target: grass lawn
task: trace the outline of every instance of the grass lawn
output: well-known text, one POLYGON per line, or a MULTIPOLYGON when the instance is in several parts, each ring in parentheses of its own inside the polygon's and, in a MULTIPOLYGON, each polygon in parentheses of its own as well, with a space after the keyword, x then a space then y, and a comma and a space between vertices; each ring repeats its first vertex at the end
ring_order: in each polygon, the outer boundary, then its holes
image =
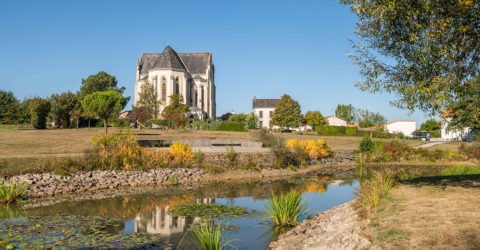
POLYGON ((445 249, 480 249, 480 192, 480 174, 458 177, 439 177, 427 179, 421 183, 403 184, 393 189, 386 203, 370 218, 367 230, 373 240, 372 249, 410 249, 414 248, 445 249))

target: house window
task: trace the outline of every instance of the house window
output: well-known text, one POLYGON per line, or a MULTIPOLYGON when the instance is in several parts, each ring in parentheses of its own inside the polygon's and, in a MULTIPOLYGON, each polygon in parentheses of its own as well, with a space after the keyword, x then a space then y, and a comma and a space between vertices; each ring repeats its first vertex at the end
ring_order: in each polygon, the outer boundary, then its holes
POLYGON ((165 77, 162 77, 161 92, 162 92, 161 94, 161 98, 162 102, 166 102, 166 97, 167 93, 166 88, 166 81, 165 77))
POLYGON ((259 111, 259 118, 263 118, 263 111, 259 111))
POLYGON ((269 114, 270 119, 273 115, 273 111, 270 111, 269 114))

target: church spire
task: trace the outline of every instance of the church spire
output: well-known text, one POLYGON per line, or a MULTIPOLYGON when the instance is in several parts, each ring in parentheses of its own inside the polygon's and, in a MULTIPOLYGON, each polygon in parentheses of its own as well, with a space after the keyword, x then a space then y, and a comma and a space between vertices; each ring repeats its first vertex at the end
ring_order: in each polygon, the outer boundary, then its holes
POLYGON ((137 56, 137 61, 136 65, 138 68, 139 64, 139 58, 137 56))

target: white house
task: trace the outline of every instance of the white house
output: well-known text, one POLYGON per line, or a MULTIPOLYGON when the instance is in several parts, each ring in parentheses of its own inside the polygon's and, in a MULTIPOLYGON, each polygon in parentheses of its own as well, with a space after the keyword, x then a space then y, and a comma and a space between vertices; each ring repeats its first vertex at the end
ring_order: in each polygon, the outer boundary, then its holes
POLYGON ((254 114, 259 118, 259 127, 262 128, 271 128, 270 122, 275 108, 280 99, 258 99, 254 96, 252 105, 254 114))
POLYGON ((416 121, 408 120, 398 120, 400 121, 395 121, 384 124, 375 127, 384 127, 387 132, 392 133, 401 133, 405 136, 408 137, 412 137, 414 132, 416 129, 416 121))
POLYGON ((452 141, 473 141, 475 136, 475 135, 474 131, 469 128, 469 127, 461 129, 452 128, 448 128, 449 123, 452 119, 448 117, 444 117, 442 121, 441 132, 441 138, 445 140, 452 141))
POLYGON ((189 112, 191 118, 203 120, 207 118, 216 118, 216 104, 215 100, 216 94, 216 89, 214 81, 214 65, 212 59, 212 53, 176 53, 168 44, 162 53, 143 53, 140 62, 137 58, 134 105, 136 105, 139 99, 139 94, 144 83, 149 82, 153 85, 160 101, 160 114, 169 102, 169 96, 176 94, 182 94, 184 103, 190 105, 189 112))
POLYGON ((334 116, 328 116, 326 117, 325 118, 327 122, 328 122, 329 126, 347 126, 347 122, 344 120, 334 116))

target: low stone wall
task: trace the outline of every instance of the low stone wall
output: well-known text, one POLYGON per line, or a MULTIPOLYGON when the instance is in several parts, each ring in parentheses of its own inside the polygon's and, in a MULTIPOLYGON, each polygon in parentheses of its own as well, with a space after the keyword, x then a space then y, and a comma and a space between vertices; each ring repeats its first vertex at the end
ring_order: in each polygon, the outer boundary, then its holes
POLYGON ((142 172, 140 171, 96 171, 81 173, 82 172, 64 176, 49 173, 37 174, 28 174, 11 177, 7 182, 7 184, 13 181, 17 183, 25 182, 30 185, 27 194, 30 197, 52 196, 56 195, 104 189, 114 189, 122 186, 129 187, 153 185, 171 184, 171 179, 178 180, 179 183, 194 182, 198 182, 204 175, 203 170, 193 169, 150 169, 152 170, 142 172))
POLYGON ((220 153, 222 154, 214 153, 203 153, 203 163, 208 164, 219 166, 244 166, 248 164, 253 164, 259 167, 271 167, 274 162, 274 155, 271 153, 240 153, 233 152, 229 153, 220 153))
POLYGON ((361 226, 356 212, 352 205, 352 201, 336 207, 335 207, 312 218, 304 221, 295 228, 280 236, 277 241, 271 243, 269 248, 279 250, 302 249, 367 249, 370 245, 370 241, 365 237, 360 234, 361 230, 361 226))
MULTIPOLYGON (((177 140, 183 143, 188 144, 192 147, 203 147, 226 146, 233 146, 253 148, 262 148, 262 143, 260 142, 245 141, 215 140, 177 140)), ((174 140, 137 140, 138 144, 143 147, 167 147, 174 143, 174 140)))

